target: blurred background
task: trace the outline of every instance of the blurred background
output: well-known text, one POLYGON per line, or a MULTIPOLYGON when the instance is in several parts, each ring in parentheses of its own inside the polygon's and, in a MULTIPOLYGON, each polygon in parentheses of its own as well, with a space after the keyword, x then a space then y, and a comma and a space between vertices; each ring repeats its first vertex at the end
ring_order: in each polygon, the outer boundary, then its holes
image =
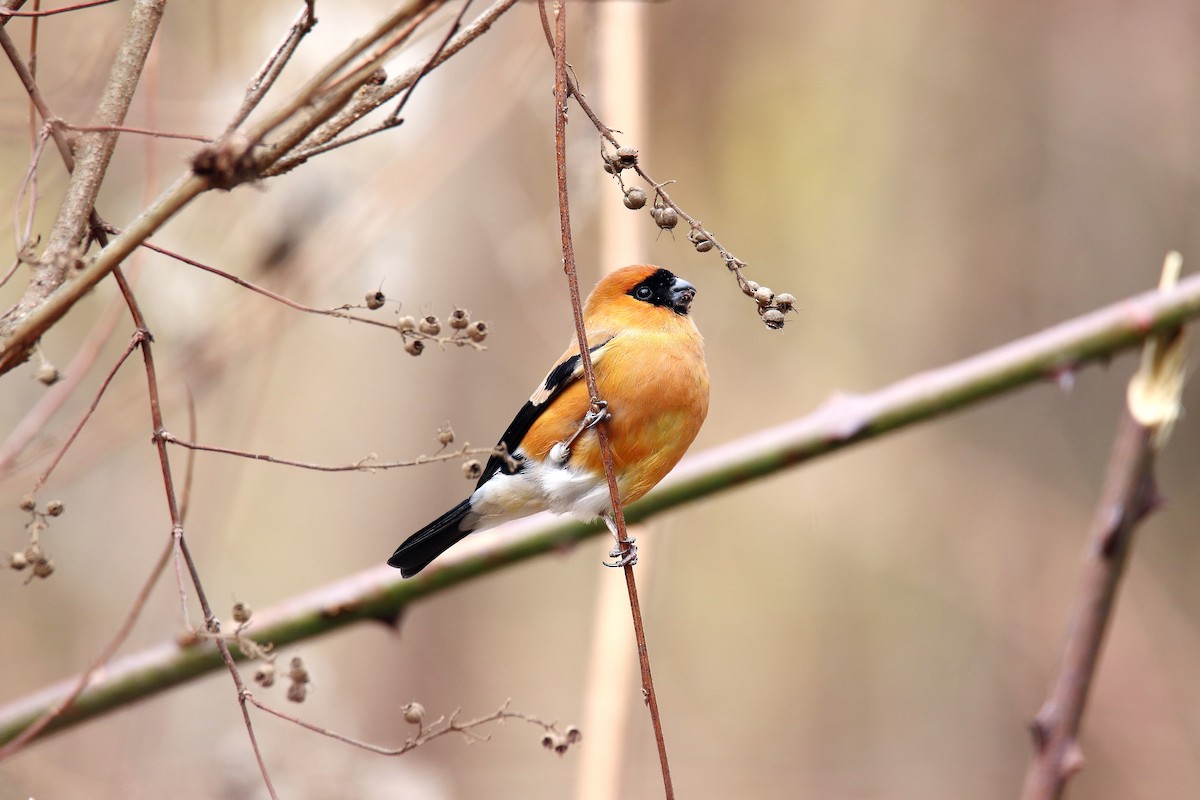
MULTIPOLYGON (((572 111, 571 188, 581 284, 616 264, 602 263, 602 209, 654 260, 698 286, 713 387, 711 413, 694 451, 809 413, 835 392, 868 392, 1155 286, 1165 251, 1185 254, 1185 271, 1200 263, 1200 8, 1189 2, 645 2, 626 31, 634 43, 597 37, 603 8, 617 3, 575 4, 569 56, 588 96, 607 108, 597 75, 607 59, 645 58, 646 111, 640 132, 611 117, 641 151, 643 165, 749 266, 747 277, 797 296, 801 310, 782 332, 766 331, 715 255, 621 207, 620 193, 600 168, 597 136, 582 114, 572 111)), ((1088 528, 1134 356, 1085 370, 1070 388, 1043 384, 661 517, 645 535, 643 607, 678 796, 696 798, 1010 798, 1018 794, 1030 752, 1027 728, 1055 669, 1088 528)), ((571 330, 562 276, 552 158, 552 66, 533 3, 520 3, 492 31, 419 85, 400 128, 315 160, 261 187, 207 194, 170 223, 154 241, 320 308, 355 302, 380 287, 404 312, 445 314, 456 304, 492 325, 487 352, 431 349, 415 360, 386 331, 298 313, 160 256, 138 255, 137 292, 148 311, 165 393, 167 426, 187 435, 186 390, 195 397, 199 441, 320 463, 431 454, 439 425, 450 421, 459 440, 488 446, 564 346, 571 330)), ((576 792, 587 743, 586 706, 597 593, 611 581, 599 540, 474 581, 413 607, 397 631, 367 624, 286 650, 309 663, 315 690, 303 706, 289 708, 310 721, 382 744, 400 744, 410 732, 397 710, 413 698, 435 715, 486 715, 512 697, 512 708, 584 727, 584 743, 560 759, 539 747, 540 730, 514 722, 490 730, 491 742, 444 739, 392 760, 355 750, 256 714, 256 727, 280 794, 287 798, 526 798, 585 796, 576 792)), ((0 574, 0 684, 4 702, 78 672, 109 639, 169 534, 143 376, 135 358, 119 375, 92 421, 41 494, 68 510, 42 538, 58 569, 48 581, 0 574)), ((1084 769, 1071 795, 1094 800, 1200 797, 1200 428, 1185 415, 1159 465, 1168 503, 1140 532, 1085 721, 1084 769)), ((210 595, 222 615, 236 599, 261 608, 381 562, 396 544, 471 490, 457 463, 339 476, 203 454, 196 459, 188 535, 210 595)), ((264 798, 228 674, 218 674, 40 743, 0 766, 0 798, 264 798)), ((287 28, 300 3, 232 0, 170 5, 129 125, 217 135, 238 105, 246 82, 287 28)), ((55 111, 84 121, 96 102, 129 11, 127 2, 44 20, 39 34, 39 81, 55 111)), ((79 390, 0 477, 0 551, 24 547, 26 517, 17 504, 69 432, 132 332, 124 314, 79 390)), ((183 171, 195 143, 122 136, 98 208, 121 227, 183 171)), ((391 7, 380 0, 317 4, 320 22, 288 70, 277 101, 391 7)), ((635 688, 607 700, 629 713, 622 755, 611 767, 621 798, 663 796, 650 726, 635 688)), ((11 205, 30 159, 27 100, 9 69, 0 84, 0 195, 11 205)), ((43 342, 45 356, 62 369, 115 301, 110 280, 77 307, 43 342)), ((174 637, 182 628, 173 579, 160 585, 126 651, 174 637)), ((0 430, 7 436, 44 393, 33 364, 6 375, 0 392, 0 430)), ((50 229, 66 177, 49 151, 41 168, 37 232, 50 229)), ((411 65, 435 46, 450 18, 447 10, 396 68, 411 65)), ((24 288, 25 271, 0 291, 6 308, 24 288)), ((284 706, 282 685, 259 694, 284 706)), ((24 47, 29 23, 8 26, 24 47)))

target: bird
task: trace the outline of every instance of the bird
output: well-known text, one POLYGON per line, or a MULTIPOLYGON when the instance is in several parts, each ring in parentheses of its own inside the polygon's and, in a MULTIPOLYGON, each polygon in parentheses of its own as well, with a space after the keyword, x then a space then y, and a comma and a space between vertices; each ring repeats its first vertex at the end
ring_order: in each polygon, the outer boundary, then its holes
MULTIPOLYGON (((615 270, 599 281, 584 303, 584 326, 601 405, 594 407, 583 374, 577 335, 506 428, 469 497, 407 538, 387 561, 408 579, 469 534, 543 510, 587 520, 602 518, 617 539, 610 496, 595 426, 605 420, 622 507, 642 497, 675 466, 695 439, 709 410, 709 381, 702 338, 690 314, 696 287, 657 265, 634 265, 615 270)), ((636 562, 636 547, 622 547, 619 537, 610 567, 636 562)))

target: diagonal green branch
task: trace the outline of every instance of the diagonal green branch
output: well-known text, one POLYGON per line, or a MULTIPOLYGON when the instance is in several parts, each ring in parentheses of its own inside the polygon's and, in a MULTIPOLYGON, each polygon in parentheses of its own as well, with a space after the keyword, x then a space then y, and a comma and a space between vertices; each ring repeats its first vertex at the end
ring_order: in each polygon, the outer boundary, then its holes
MULTIPOLYGON (((1150 335, 1176 327, 1200 314, 1200 278, 1198 274, 1180 282, 1174 291, 1142 294, 946 367, 917 374, 869 395, 840 395, 814 413, 709 450, 687 460, 660 488, 626 510, 629 522, 635 522, 840 449, 949 412, 1041 380, 1055 380, 1066 372, 1136 345, 1150 335)), ((463 544, 414 579, 400 580, 393 569, 380 565, 292 599, 257 615, 252 634, 281 647, 361 621, 372 620, 393 624, 412 603, 454 585, 599 533, 604 527, 535 516, 463 544)), ((172 641, 114 661, 45 732, 63 729, 155 694, 222 667, 221 657, 212 643, 183 646, 172 641)), ((10 740, 70 691, 74 680, 52 686, 0 708, 0 745, 10 740)))

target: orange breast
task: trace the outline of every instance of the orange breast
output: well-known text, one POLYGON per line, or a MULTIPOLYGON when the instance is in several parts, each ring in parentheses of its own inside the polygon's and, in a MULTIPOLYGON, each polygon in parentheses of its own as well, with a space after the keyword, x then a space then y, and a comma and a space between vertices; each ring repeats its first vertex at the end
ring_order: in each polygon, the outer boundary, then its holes
MULTIPOLYGON (((625 329, 609 344, 595 368, 599 394, 607 403, 611 416, 607 426, 623 503, 639 499, 663 478, 682 457, 698 433, 708 411, 709 387, 701 339, 690 319, 680 317, 676 323, 651 330, 625 329)), ((570 437, 589 408, 586 384, 581 378, 561 394, 536 422, 521 444, 527 455, 543 459, 554 444, 570 437)), ((604 474, 596 432, 590 429, 573 444, 569 466, 596 474, 604 474)))

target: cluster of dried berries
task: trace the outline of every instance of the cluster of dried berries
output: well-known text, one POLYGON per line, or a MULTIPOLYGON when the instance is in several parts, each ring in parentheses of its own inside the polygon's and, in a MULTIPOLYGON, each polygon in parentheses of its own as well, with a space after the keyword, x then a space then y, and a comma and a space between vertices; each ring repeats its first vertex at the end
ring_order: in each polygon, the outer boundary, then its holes
MULTIPOLYGON (((425 351, 425 341, 430 340, 445 343, 463 344, 467 342, 478 344, 485 340, 489 331, 487 323, 479 320, 472 321, 468 310, 460 308, 454 308, 446 321, 452 333, 447 337, 441 336, 443 328, 441 320, 435 315, 430 314, 417 319, 410 315, 401 316, 394 326, 403 338, 405 351, 414 356, 418 356, 425 351)), ((366 295, 366 304, 368 308, 374 310, 382 307, 386 300, 382 292, 377 290, 366 295)))
MULTIPOLYGON (((667 183, 653 185, 654 198, 649 214, 660 230, 673 231, 683 217, 691 224, 686 238, 699 253, 706 253, 716 248, 729 269, 734 272, 744 293, 755 300, 760 317, 768 328, 777 330, 783 327, 787 313, 795 310, 795 299, 791 294, 783 293, 776 295, 770 290, 744 278, 741 271, 745 264, 719 245, 711 233, 704 229, 701 224, 684 214, 661 190, 667 183)), ((622 192, 624 207, 635 211, 643 209, 650 200, 646 191, 636 186, 626 186, 622 174, 625 170, 635 170, 642 179, 650 180, 638 166, 638 150, 628 146, 619 146, 610 152, 601 141, 601 154, 604 170, 615 178, 622 192)))
POLYGON ((31 513, 31 519, 27 526, 29 533, 29 542, 22 551, 8 554, 8 568, 18 572, 30 569, 26 584, 34 578, 46 579, 55 572, 55 564, 45 553, 40 545, 40 533, 49 526, 49 518, 61 516, 65 510, 65 506, 61 500, 51 500, 42 511, 38 510, 34 495, 25 495, 20 501, 19 506, 21 510, 31 513))
POLYGON ((582 734, 578 727, 571 725, 566 728, 564 734, 554 730, 550 730, 545 733, 542 739, 542 745, 547 749, 552 750, 560 756, 566 753, 570 745, 576 744, 582 740, 582 734))

